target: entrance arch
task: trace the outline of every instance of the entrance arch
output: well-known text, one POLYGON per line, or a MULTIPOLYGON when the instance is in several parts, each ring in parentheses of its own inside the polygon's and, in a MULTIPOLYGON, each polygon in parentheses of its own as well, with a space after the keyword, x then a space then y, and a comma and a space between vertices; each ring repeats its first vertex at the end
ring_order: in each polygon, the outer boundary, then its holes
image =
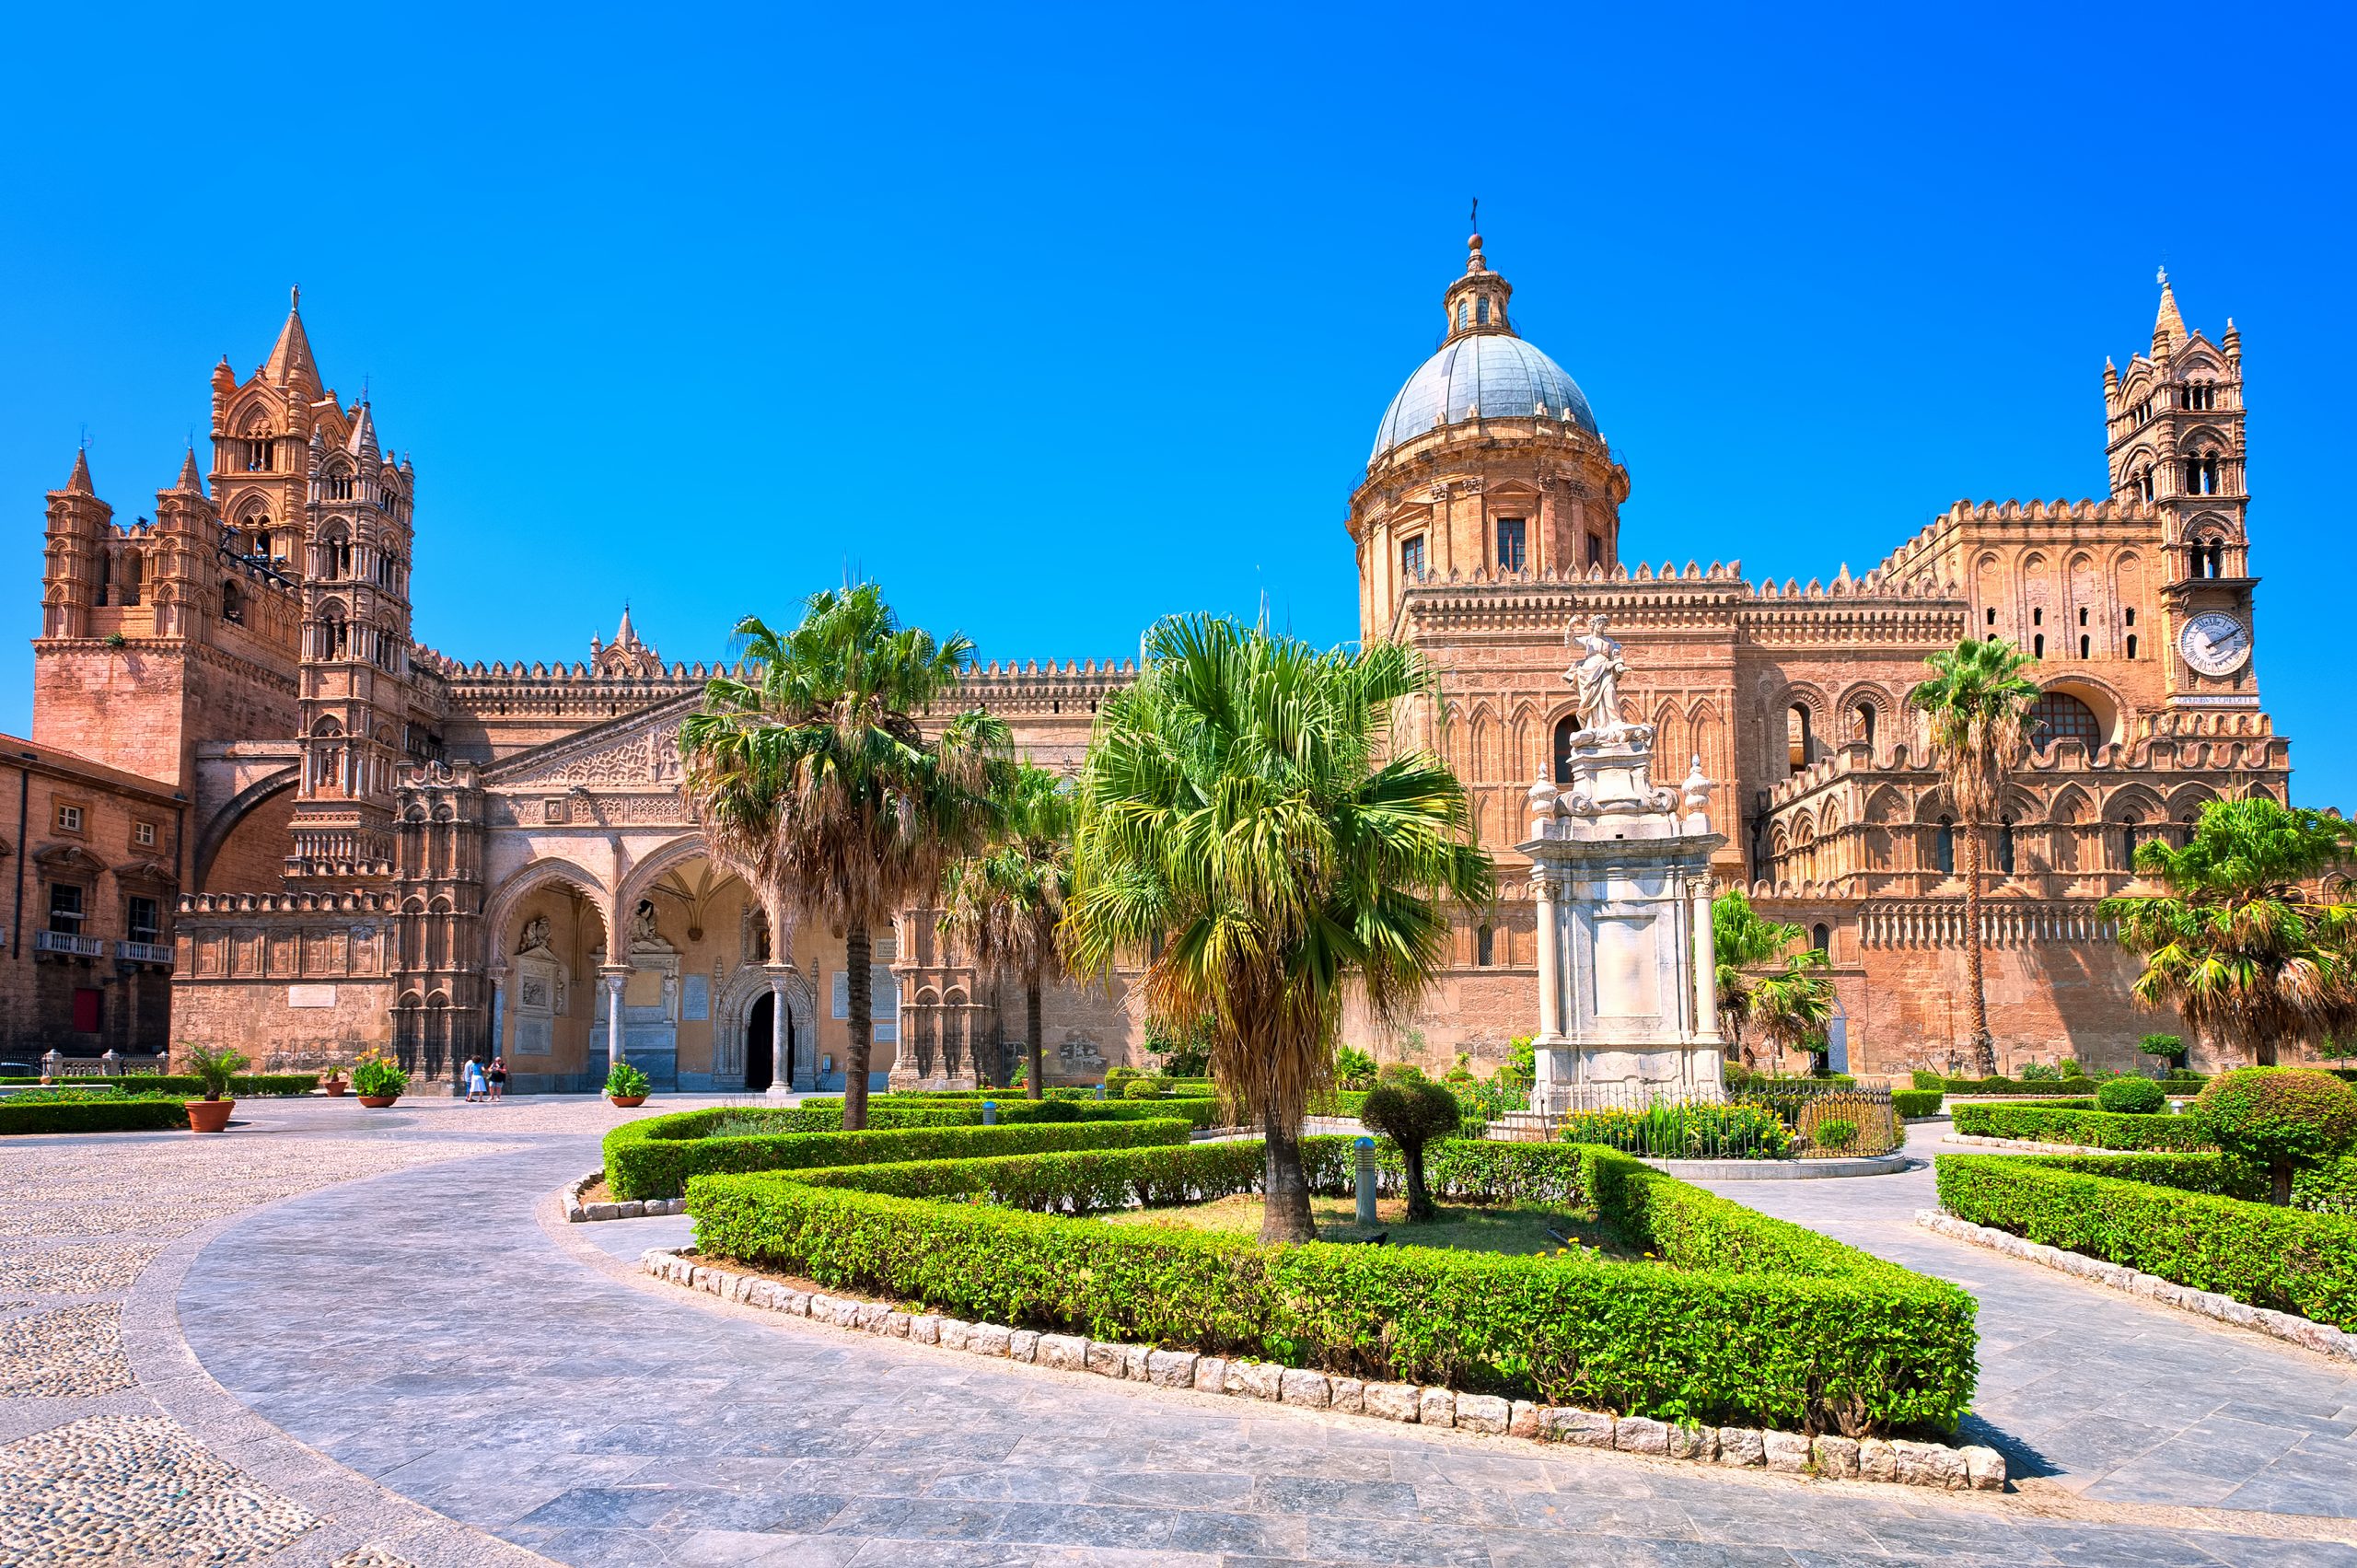
POLYGON ((816 1059, 815 993, 808 980, 797 970, 785 976, 786 1056, 783 1063, 773 1057, 774 1005, 769 974, 763 967, 747 963, 729 976, 720 993, 714 1011, 713 1088, 724 1092, 739 1085, 754 1092, 773 1085, 801 1090, 814 1089, 816 1059), (769 1053, 767 1079, 761 1078, 761 1054, 769 1053))

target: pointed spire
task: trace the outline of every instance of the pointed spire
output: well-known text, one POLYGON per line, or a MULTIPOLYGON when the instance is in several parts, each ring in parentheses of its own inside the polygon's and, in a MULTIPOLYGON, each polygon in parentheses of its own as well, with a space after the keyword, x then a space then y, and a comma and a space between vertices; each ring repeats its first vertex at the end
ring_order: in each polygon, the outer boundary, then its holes
POLYGON ((87 494, 95 494, 90 470, 87 461, 87 447, 78 447, 74 465, 66 488, 68 492, 87 494))
POLYGON ((369 404, 364 401, 356 406, 353 425, 346 443, 346 451, 354 456, 378 456, 379 451, 369 404))
POLYGON ((2172 345, 2183 340, 2188 333, 2165 268, 2158 269, 2156 276, 2161 291, 2154 330, 2154 341, 2157 345, 2165 340, 2172 345))
POLYGON ((183 464, 175 485, 176 490, 202 494, 203 491, 203 480, 193 453, 192 443, 185 452, 183 464))
POLYGON ((633 645, 636 639, 627 600, 623 609, 614 642, 614 646, 624 647, 633 645))
POLYGON ((318 398, 322 390, 313 354, 299 314, 299 286, 290 291, 290 311, 261 374, 273 385, 298 389, 312 400, 318 398))
POLYGON ((211 381, 215 393, 224 396, 234 393, 238 383, 228 356, 226 353, 213 371, 211 381))

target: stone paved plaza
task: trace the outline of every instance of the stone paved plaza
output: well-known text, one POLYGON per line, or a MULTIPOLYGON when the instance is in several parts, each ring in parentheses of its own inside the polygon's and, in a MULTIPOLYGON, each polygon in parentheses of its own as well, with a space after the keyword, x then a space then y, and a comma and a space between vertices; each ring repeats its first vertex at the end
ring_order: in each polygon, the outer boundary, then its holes
POLYGON ((2018 1489, 2000 1498, 1711 1469, 1263 1406, 1017 1366, 735 1308, 637 1274, 637 1252, 686 1237, 679 1218, 563 1226, 551 1194, 596 1163, 598 1134, 626 1114, 587 1098, 480 1107, 429 1100, 367 1113, 350 1101, 249 1102, 230 1137, 146 1134, 12 1140, 0 1149, 0 1562, 326 1564, 680 1563, 2357 1563, 2357 1375, 2322 1358, 1917 1230, 1908 1217, 1930 1199, 1929 1172, 1845 1181, 1727 1184, 1727 1194, 1968 1285, 1981 1299, 1981 1397, 1968 1435, 2007 1451, 2018 1489))

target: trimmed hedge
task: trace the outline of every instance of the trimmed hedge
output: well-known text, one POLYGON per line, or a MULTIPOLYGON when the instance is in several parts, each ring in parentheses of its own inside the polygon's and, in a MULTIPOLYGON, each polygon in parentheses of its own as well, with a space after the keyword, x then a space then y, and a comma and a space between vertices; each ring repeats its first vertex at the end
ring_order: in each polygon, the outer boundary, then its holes
POLYGON ((2294 1174, 2293 1191, 2293 1206, 2314 1212, 2357 1215, 2357 1156, 2344 1156, 2335 1160, 2320 1163, 2294 1174))
MULTIPOLYGON (((1849 1431, 1951 1429, 1968 1401, 1974 1376, 1975 1303, 1968 1294, 1655 1172, 1634 1159, 1595 1146, 1450 1142, 1427 1151, 1434 1191, 1460 1198, 1573 1200, 1661 1260, 1622 1263, 1584 1253, 1534 1259, 1422 1248, 1309 1244, 1264 1249, 1248 1237, 1176 1228, 1117 1225, 971 1201, 998 1193, 1030 1209, 1088 1212, 1145 1196, 1204 1198, 1259 1187, 1260 1147, 1251 1141, 1125 1152, 694 1179, 689 1195, 700 1250, 977 1318, 1322 1367, 1355 1376, 1437 1383, 1680 1419, 1849 1431)), ((1347 1180, 1352 1140, 1312 1137, 1304 1145, 1313 1181, 1336 1189, 1347 1180)))
MULTIPOLYGON (((2196 1170, 2177 1156, 2150 1171, 2175 1179, 2168 1184, 2150 1179, 2133 1157, 2108 1158, 2091 1170, 2087 1161, 2028 1156, 1942 1155, 1934 1162, 1941 1205, 1958 1218, 2136 1269, 2190 1287, 2223 1294, 2250 1305, 2291 1313, 2357 1331, 2357 1217, 2304 1212, 2178 1186, 2196 1170)), ((2220 1161, 2220 1185, 2250 1191, 2235 1163, 2220 1161)))
POLYGON ((0 1135, 168 1130, 188 1128, 189 1121, 184 1100, 178 1098, 113 1096, 20 1104, 13 1098, 0 1101, 0 1135))
POLYGON ((2079 1100, 2030 1105, 1959 1103, 1952 1108, 1954 1131, 1959 1134, 2126 1150, 2190 1150, 2214 1146, 2199 1118, 2185 1115, 2115 1113, 2096 1110, 2091 1101, 2079 1100))
MULTIPOLYGON (((967 1123, 849 1132, 831 1130, 790 1128, 774 1134, 709 1136, 703 1130, 728 1117, 749 1113, 708 1110, 639 1120, 616 1128, 603 1141, 606 1184, 619 1201, 679 1197, 690 1178, 702 1173, 768 1171, 861 1163, 952 1158, 986 1149, 1009 1154, 1184 1143, 1190 1130, 1181 1119, 984 1127, 967 1123)), ((762 1119, 792 1117, 795 1111, 762 1112, 762 1119)))
POLYGON ((1932 1117, 1939 1112, 1945 1098, 1942 1089, 1920 1089, 1893 1090, 1892 1100, 1895 1112, 1903 1119, 1932 1117))
MULTIPOLYGON (((133 1094, 163 1096, 177 1095, 186 1098, 202 1098, 203 1081, 192 1074, 136 1074, 106 1077, 73 1077, 58 1079, 53 1087, 113 1086, 133 1094)), ((231 1080, 233 1098, 258 1098, 310 1094, 319 1088, 317 1073, 291 1074, 238 1074, 231 1080)), ((0 1078, 0 1084, 39 1084, 38 1076, 0 1078)))
MULTIPOLYGON (((1055 1098, 1034 1102, 1018 1097, 981 1096, 936 1099, 911 1105, 894 1105, 894 1096, 879 1096, 870 1101, 870 1126, 981 1124, 983 1098, 996 1098, 998 1124, 1185 1119, 1199 1131, 1225 1124, 1220 1101, 1212 1098, 1131 1100, 1055 1098)), ((841 1127, 842 1102, 838 1097, 806 1098, 798 1109, 832 1116, 832 1126, 841 1127)))

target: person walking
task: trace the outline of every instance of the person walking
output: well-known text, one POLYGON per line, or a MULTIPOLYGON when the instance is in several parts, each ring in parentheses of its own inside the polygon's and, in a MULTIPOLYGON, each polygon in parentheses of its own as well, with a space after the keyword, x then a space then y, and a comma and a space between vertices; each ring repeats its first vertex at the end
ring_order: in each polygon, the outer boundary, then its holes
POLYGON ((483 1103, 487 1097, 487 1085, 482 1065, 480 1059, 470 1057, 467 1062, 465 1071, 466 1099, 470 1103, 483 1103))
POLYGON ((494 1056, 491 1063, 488 1076, 490 1100, 494 1104, 503 1099, 507 1074, 504 1056, 494 1056))

